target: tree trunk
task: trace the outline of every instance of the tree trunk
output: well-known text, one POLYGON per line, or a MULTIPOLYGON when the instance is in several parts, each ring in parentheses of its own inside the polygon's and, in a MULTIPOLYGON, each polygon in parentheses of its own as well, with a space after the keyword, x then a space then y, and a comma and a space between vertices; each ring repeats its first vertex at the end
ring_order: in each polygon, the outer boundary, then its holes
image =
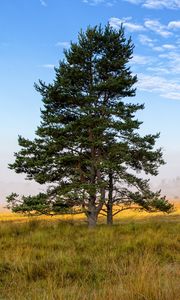
POLYGON ((97 213, 93 212, 95 213, 89 212, 88 217, 87 215, 88 224, 88 228, 90 228, 90 229, 95 227, 97 223, 97 213))
POLYGON ((113 225, 113 176, 111 170, 109 173, 109 189, 108 202, 106 206, 107 206, 107 224, 109 225, 113 225))
MULTIPOLYGON (((91 201, 89 203, 86 213, 88 224, 88 228, 94 228, 96 226, 99 213, 101 210, 104 203, 104 197, 98 205, 95 204, 95 197, 91 196, 91 201)), ((104 196, 106 195, 103 192, 104 196)))
POLYGON ((107 206, 107 225, 113 225, 113 208, 112 203, 109 203, 107 206))

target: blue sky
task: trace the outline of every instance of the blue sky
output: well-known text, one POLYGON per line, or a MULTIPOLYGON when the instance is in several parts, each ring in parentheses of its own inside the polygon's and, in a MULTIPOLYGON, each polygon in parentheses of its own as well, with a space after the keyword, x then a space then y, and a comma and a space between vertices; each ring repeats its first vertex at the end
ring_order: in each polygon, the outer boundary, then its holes
POLYGON ((49 83, 54 79, 54 68, 63 57, 63 48, 69 47, 70 41, 76 41, 78 32, 81 28, 85 30, 88 25, 105 24, 109 22, 114 28, 118 28, 123 21, 127 38, 131 36, 135 45, 134 56, 130 64, 134 73, 138 75, 137 95, 132 101, 145 103, 145 110, 138 114, 138 118, 144 122, 141 129, 142 133, 150 133, 161 132, 161 137, 157 144, 164 149, 164 154, 167 164, 161 168, 159 175, 153 182, 160 182, 162 178, 172 179, 180 175, 180 66, 180 0, 42 0, 2 0, 0 4, 0 102, 1 106, 0 115, 1 128, 0 135, 1 140, 0 155, 0 165, 1 169, 0 176, 0 202, 5 194, 11 192, 12 186, 18 187, 17 191, 21 192, 27 189, 27 193, 34 191, 39 188, 34 185, 24 183, 23 175, 17 175, 12 171, 8 170, 7 164, 13 161, 13 153, 18 150, 17 138, 18 134, 28 138, 33 138, 35 130, 40 121, 41 96, 34 89, 33 84, 40 79, 49 83))

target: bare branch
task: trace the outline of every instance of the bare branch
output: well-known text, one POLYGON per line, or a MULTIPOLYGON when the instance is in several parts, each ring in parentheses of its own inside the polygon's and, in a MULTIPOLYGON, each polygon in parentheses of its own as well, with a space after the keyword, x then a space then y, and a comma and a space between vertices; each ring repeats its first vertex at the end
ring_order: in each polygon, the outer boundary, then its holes
POLYGON ((132 209, 136 209, 134 210, 138 209, 139 210, 143 208, 137 207, 126 207, 128 208, 124 208, 120 209, 113 214, 113 216, 114 216, 119 213, 125 210, 132 209))

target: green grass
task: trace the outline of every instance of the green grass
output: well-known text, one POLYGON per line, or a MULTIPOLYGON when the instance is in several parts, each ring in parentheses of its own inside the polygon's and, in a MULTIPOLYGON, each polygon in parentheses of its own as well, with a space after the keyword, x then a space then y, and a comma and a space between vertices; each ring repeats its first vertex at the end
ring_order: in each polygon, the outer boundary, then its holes
POLYGON ((74 223, 38 221, 34 220, 26 223, 0 223, 0 300, 8 299, 17 300, 25 299, 32 300, 40 299, 85 300, 154 300, 180 300, 180 223, 176 222, 170 223, 166 222, 150 221, 142 223, 116 224, 112 228, 99 224, 95 230, 88 230, 86 225, 74 223))

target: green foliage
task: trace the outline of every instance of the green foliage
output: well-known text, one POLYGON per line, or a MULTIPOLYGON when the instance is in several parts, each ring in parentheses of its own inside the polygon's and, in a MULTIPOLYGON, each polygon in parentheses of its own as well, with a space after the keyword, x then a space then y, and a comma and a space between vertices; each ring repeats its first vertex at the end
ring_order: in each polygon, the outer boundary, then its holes
POLYGON ((12 211, 15 212, 25 212, 29 213, 32 211, 34 211, 45 212, 49 210, 49 205, 47 201, 47 195, 42 193, 36 196, 29 196, 27 197, 23 196, 22 199, 19 199, 19 195, 15 193, 12 193, 11 195, 7 197, 8 208, 9 207, 11 207, 12 211))
POLYGON ((78 211, 76 208, 75 212, 72 208, 73 206, 74 205, 69 202, 63 201, 62 199, 58 200, 57 198, 55 202, 52 201, 50 197, 48 197, 48 192, 47 194, 43 193, 39 193, 38 195, 32 196, 25 196, 19 197, 19 195, 15 193, 13 193, 7 197, 7 208, 11 208, 12 211, 16 213, 20 212, 35 216, 36 215, 42 215, 40 214, 48 215, 52 216, 56 214, 73 213, 77 213, 78 211))
POLYGON ((134 193, 130 191, 128 194, 128 199, 130 203, 132 202, 138 205, 140 209, 143 209, 150 212, 159 211, 165 212, 168 213, 172 212, 174 208, 174 205, 167 200, 165 196, 163 198, 161 195, 161 191, 155 192, 150 191, 147 187, 146 189, 140 192, 134 192, 134 193))
MULTIPOLYGON (((41 123, 36 132, 36 138, 32 141, 19 136, 19 143, 21 150, 15 154, 15 162, 9 166, 18 173, 26 173, 27 179, 34 180, 41 184, 50 184, 46 194, 40 194, 35 197, 23 197, 20 204, 15 196, 8 199, 9 206, 15 211, 46 213, 61 213, 74 207, 81 207, 86 214, 90 225, 95 225, 99 213, 105 203, 117 203, 118 199, 112 200, 116 194, 124 194, 123 184, 142 191, 133 195, 128 189, 125 196, 134 201, 136 195, 145 202, 147 192, 144 187, 145 185, 150 197, 148 183, 131 174, 130 172, 145 172, 146 174, 157 175, 159 166, 164 163, 161 149, 154 150, 154 145, 160 134, 140 136, 138 130, 141 124, 135 117, 136 112, 145 108, 140 104, 133 104, 123 100, 136 95, 134 85, 137 81, 137 77, 132 74, 129 65, 133 52, 134 46, 130 38, 126 40, 123 27, 118 30, 113 29, 109 24, 103 28, 100 26, 88 27, 86 32, 80 32, 77 43, 71 43, 70 49, 64 52, 65 58, 55 70, 55 81, 51 84, 47 85, 41 81, 35 85, 36 90, 41 94, 44 107, 41 112, 41 123)), ((166 202, 156 206, 160 209, 167 210, 166 202)), ((153 204, 156 199, 153 195, 153 204)))

